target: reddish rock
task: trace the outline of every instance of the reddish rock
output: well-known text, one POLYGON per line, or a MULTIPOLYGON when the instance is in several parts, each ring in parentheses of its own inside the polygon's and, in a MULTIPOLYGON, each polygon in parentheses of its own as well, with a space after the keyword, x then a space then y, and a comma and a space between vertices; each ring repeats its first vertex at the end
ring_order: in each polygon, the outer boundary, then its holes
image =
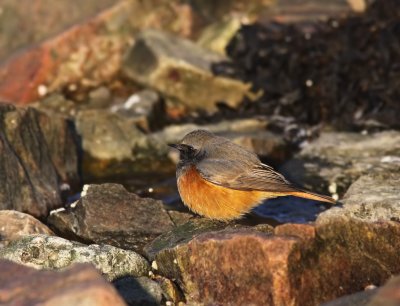
POLYGON ((18 239, 24 236, 34 234, 42 234, 53 235, 53 232, 45 225, 38 220, 31 216, 17 211, 9 210, 0 210, 0 247, 6 245, 10 242, 18 239))
POLYGON ((49 271, 38 271, 32 268, 25 267, 8 261, 0 261, 0 305, 55 305, 59 306, 80 305, 91 305, 95 306, 102 305, 113 305, 118 306, 126 305, 113 287, 97 272, 95 268, 88 264, 78 264, 68 269, 59 272, 49 271))
POLYGON ((103 9, 115 3, 115 0, 105 0, 89 1, 82 3, 71 1, 62 0, 58 1, 46 0, 38 0, 19 2, 12 0, 1 0, 1 12, 0 27, 2 30, 2 34, 0 38, 0 62, 7 58, 11 54, 29 45, 41 42, 49 37, 53 36, 71 26, 96 14, 103 9))
POLYGON ((293 281, 291 264, 299 259, 301 254, 298 247, 299 239, 292 237, 284 237, 274 236, 254 231, 244 230, 231 232, 227 231, 203 234, 185 244, 179 245, 175 248, 162 251, 156 256, 156 261, 161 273, 177 281, 185 293, 188 303, 199 303, 203 305, 225 305, 229 304, 244 305, 294 305, 297 294, 293 281))
POLYGON ((14 56, 0 66, 0 100, 17 104, 25 104, 33 101, 46 94, 71 83, 76 82, 84 77, 88 78, 90 83, 95 84, 101 80, 105 81, 118 71, 123 45, 127 43, 127 39, 117 39, 100 35, 111 19, 121 13, 121 9, 127 8, 127 2, 123 2, 105 11, 92 20, 82 25, 78 25, 39 45, 14 56))

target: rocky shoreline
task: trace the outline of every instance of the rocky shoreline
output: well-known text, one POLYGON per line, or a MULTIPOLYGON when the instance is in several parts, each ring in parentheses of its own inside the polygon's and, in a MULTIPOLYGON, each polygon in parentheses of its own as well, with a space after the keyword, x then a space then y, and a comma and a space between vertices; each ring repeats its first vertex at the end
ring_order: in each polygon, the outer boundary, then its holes
POLYGON ((210 7, 205 3, 194 5, 173 0, 173 9, 161 0, 158 11, 135 1, 121 1, 102 11, 91 19, 21 52, 0 64, 0 126, 0 305, 261 305, 395 305, 399 303, 400 277, 400 146, 399 115, 396 71, 400 58, 399 45, 391 31, 400 27, 399 10, 394 1, 376 1, 362 13, 351 13, 349 4, 333 1, 329 9, 312 0, 308 16, 293 3, 256 1, 239 6, 232 1, 210 7), (167 144, 179 141, 186 133, 199 128, 210 130, 258 154, 263 161, 275 167, 293 182, 310 190, 334 197, 339 202, 331 207, 314 201, 286 197, 267 201, 240 220, 223 222, 206 219, 193 214, 180 201, 175 182, 176 153, 169 150, 167 144), (371 73, 376 65, 378 59, 388 68, 371 73), (325 21, 316 21, 315 12, 326 16, 325 21), (349 58, 364 64, 355 69, 349 58), (360 40, 368 31, 370 40, 360 40), (359 50, 364 44, 368 47, 364 54, 359 50), (351 41, 352 33, 358 40, 356 45, 351 41), (303 61, 313 63, 305 69, 303 61))

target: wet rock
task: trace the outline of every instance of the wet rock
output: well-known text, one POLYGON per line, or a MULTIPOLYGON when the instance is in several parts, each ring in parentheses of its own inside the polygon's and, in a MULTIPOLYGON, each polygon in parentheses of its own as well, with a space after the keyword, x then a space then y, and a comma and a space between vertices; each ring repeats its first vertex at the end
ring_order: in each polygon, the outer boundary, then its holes
POLYGON ((147 89, 136 93, 131 96, 122 104, 114 105, 111 107, 111 111, 120 114, 121 116, 133 119, 140 128, 146 131, 155 130, 161 128, 165 123, 165 111, 164 104, 157 92, 147 89))
POLYGON ((17 211, 11 210, 0 210, 0 247, 6 246, 12 241, 17 240, 25 236, 33 234, 42 234, 53 235, 53 232, 45 225, 38 220, 31 216, 17 211))
POLYGON ((122 306, 126 305, 115 289, 98 273, 94 267, 88 264, 77 264, 63 271, 40 271, 4 260, 0 260, 0 301, 0 305, 57 305, 61 306, 78 305, 84 304, 90 306, 103 306, 109 305, 122 306), (34 283, 34 289, 31 287, 34 283))
POLYGON ((48 219, 49 224, 62 235, 64 236, 97 243, 104 243, 127 249, 135 250, 140 252, 143 246, 161 234, 173 229, 173 223, 164 208, 162 202, 148 198, 142 198, 132 193, 127 192, 125 188, 121 185, 113 184, 104 184, 100 185, 86 185, 82 194, 82 198, 70 206, 72 207, 66 210, 53 212, 48 219))
POLYGON ((78 134, 82 137, 83 159, 83 175, 85 180, 121 178, 126 177, 138 177, 155 171, 161 175, 168 173, 172 173, 174 167, 167 157, 167 147, 162 144, 151 136, 146 135, 137 128, 135 120, 123 117, 106 110, 81 110, 76 117, 76 126, 78 134))
POLYGON ((391 278, 385 285, 378 289, 368 306, 395 306, 400 304, 400 276, 396 276, 396 277, 391 278))
POLYGON ((364 135, 356 133, 322 133, 318 139, 310 143, 293 159, 286 163, 281 170, 291 180, 300 184, 309 189, 324 193, 330 193, 337 196, 342 196, 352 182, 362 175, 370 172, 375 169, 380 169, 394 171, 400 167, 400 133, 395 131, 389 131, 368 135, 364 135))
POLYGON ((147 277, 141 277, 137 278, 131 277, 123 277, 125 278, 118 279, 113 282, 113 284, 121 296, 129 306, 156 306, 160 305, 163 298, 163 291, 158 283, 152 280, 147 277))
POLYGON ((30 108, 18 108, 8 105, 0 105, 0 155, 4 158, 0 159, 0 209, 13 209, 31 214, 36 217, 45 217, 51 209, 61 206, 60 187, 61 183, 73 184, 78 179, 77 169, 76 146, 74 142, 67 122, 61 118, 48 116, 30 108))
POLYGON ((59 237, 48 236, 44 235, 31 235, 15 241, 0 250, 0 258, 8 260, 38 269, 52 269, 56 270, 64 268, 76 263, 91 263, 109 280, 128 275, 137 277, 147 275, 149 269, 149 265, 143 257, 132 251, 123 250, 109 245, 84 245, 80 243, 69 241, 59 237))
POLYGON ((162 32, 151 30, 146 30, 140 34, 125 60, 124 69, 125 74, 134 81, 157 90, 166 96, 177 100, 189 109, 202 109, 212 112, 216 111, 216 103, 223 102, 232 107, 237 106, 245 96, 249 94, 250 85, 237 80, 213 75, 211 65, 215 62, 220 62, 226 60, 224 57, 203 49, 191 42, 162 32))

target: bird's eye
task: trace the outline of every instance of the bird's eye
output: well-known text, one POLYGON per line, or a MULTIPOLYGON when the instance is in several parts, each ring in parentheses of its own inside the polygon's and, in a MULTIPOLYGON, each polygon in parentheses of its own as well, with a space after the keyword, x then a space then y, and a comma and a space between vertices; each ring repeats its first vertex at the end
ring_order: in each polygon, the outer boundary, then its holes
POLYGON ((196 150, 194 147, 190 146, 189 147, 188 145, 187 150, 189 154, 193 154, 197 151, 196 150))

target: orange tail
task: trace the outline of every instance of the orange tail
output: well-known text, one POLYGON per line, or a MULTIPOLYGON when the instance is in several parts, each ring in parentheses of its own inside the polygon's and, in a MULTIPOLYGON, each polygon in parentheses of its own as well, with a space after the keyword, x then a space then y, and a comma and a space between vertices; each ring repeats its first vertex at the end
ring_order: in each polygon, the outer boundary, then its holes
POLYGON ((288 192, 288 195, 309 199, 334 204, 336 203, 336 200, 328 196, 315 194, 307 191, 296 191, 292 192, 288 192))

